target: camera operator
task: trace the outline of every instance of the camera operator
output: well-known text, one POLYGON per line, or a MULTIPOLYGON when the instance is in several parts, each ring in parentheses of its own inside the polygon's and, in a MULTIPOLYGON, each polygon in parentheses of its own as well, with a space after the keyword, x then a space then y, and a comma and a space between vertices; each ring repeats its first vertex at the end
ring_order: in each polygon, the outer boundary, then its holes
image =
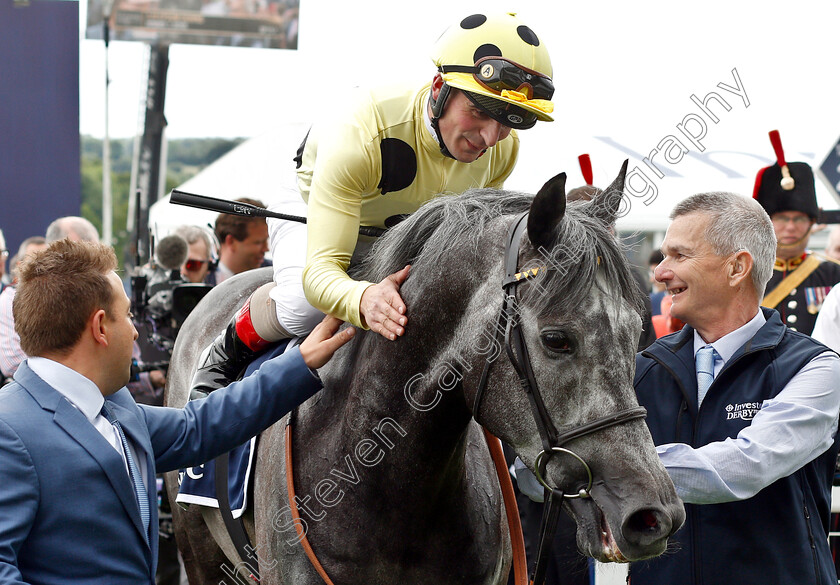
POLYGON ((157 406, 162 405, 165 374, 175 337, 168 318, 171 313, 171 300, 172 288, 182 282, 178 268, 187 255, 187 243, 178 236, 166 236, 155 247, 153 261, 141 267, 136 267, 131 278, 132 293, 131 297, 134 322, 139 334, 135 343, 134 362, 132 366, 132 381, 128 386, 137 402, 157 406), (157 364, 158 368, 147 368, 145 364, 157 364), (134 387, 140 386, 136 393, 134 387))
POLYGON ((146 397, 135 395, 136 401, 154 405, 162 404, 165 376, 163 372, 167 367, 179 328, 186 316, 211 287, 202 283, 191 282, 184 276, 184 267, 199 256, 209 259, 208 238, 200 228, 193 226, 181 226, 172 234, 160 239, 155 246, 152 263, 136 269, 132 279, 132 309, 139 334, 140 349, 135 356, 136 361, 132 369, 132 377, 148 378, 150 383, 146 397))

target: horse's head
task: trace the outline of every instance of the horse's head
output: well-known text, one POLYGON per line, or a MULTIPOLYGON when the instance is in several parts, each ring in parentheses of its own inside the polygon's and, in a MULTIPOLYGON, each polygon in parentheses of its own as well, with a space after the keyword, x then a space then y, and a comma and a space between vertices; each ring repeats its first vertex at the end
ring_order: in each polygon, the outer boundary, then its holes
POLYGON ((377 395, 399 388, 404 396, 389 398, 389 409, 399 404, 416 414, 417 423, 426 425, 427 441, 437 446, 464 436, 463 429, 471 416, 512 447, 532 470, 546 443, 541 436, 530 399, 535 393, 524 389, 520 379, 523 359, 515 368, 505 347, 507 324, 519 324, 520 347, 511 353, 523 355, 544 407, 541 427, 553 427, 556 437, 613 414, 630 413, 628 419, 562 443, 564 451, 541 458, 546 463, 540 474, 548 485, 574 496, 584 487, 586 497, 566 500, 567 508, 577 522, 579 549, 599 560, 635 560, 663 553, 669 536, 681 526, 685 513, 639 412, 633 385, 636 346, 640 335, 643 295, 612 229, 622 199, 625 165, 617 181, 590 201, 565 204, 565 174, 550 180, 536 196, 492 189, 475 190, 456 197, 441 197, 427 204, 381 239, 360 271, 369 281, 378 281, 410 262, 413 270, 401 291, 409 309, 406 335, 393 344, 375 335, 361 335, 332 367, 328 377, 340 383, 352 362, 363 359, 376 374, 366 378, 366 384, 378 384, 377 395), (519 232, 510 230, 519 221, 519 232), (504 289, 503 282, 515 282, 504 289))
POLYGON ((591 201, 566 205, 564 173, 550 180, 535 197, 527 218, 527 233, 513 242, 519 281, 506 290, 517 299, 505 306, 514 327, 505 328, 511 361, 519 361, 515 372, 506 356, 501 356, 484 396, 472 397, 476 419, 513 447, 524 462, 542 478, 546 485, 566 494, 567 508, 578 524, 578 545, 585 554, 601 560, 633 560, 663 553, 669 536, 683 524, 685 514, 668 475, 658 458, 647 427, 641 418, 633 386, 636 348, 641 328, 642 294, 612 229, 621 202, 627 162, 614 183, 591 201), (563 438, 593 422, 621 413, 630 414, 623 422, 595 424, 596 429, 567 441, 563 438), (516 350, 516 326, 524 349, 516 350), (540 408, 544 413, 542 422, 538 423, 540 408), (562 448, 543 452, 547 446, 562 448), (532 387, 525 391, 529 376, 532 387))

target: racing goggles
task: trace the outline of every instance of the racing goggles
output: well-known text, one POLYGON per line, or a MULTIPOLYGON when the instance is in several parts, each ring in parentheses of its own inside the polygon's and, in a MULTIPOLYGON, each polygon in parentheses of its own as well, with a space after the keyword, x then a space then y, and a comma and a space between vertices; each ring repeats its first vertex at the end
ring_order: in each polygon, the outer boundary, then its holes
POLYGON ((523 88, 529 89, 531 94, 527 99, 534 99, 551 100, 555 89, 551 79, 543 74, 523 67, 505 58, 492 56, 479 59, 473 66, 448 65, 439 67, 442 73, 456 72, 461 73, 472 73, 473 77, 482 87, 500 94, 503 90, 514 91, 524 93, 523 88))

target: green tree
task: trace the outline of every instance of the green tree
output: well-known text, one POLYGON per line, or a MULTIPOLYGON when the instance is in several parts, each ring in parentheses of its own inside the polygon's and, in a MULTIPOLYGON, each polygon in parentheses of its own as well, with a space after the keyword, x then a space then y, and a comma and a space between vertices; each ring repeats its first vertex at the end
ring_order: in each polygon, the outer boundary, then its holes
MULTIPOLYGON (((241 143, 243 139, 210 138, 173 140, 168 141, 168 156, 165 188, 167 192, 194 176, 205 167, 241 143)), ((130 178, 134 144, 133 139, 116 139, 110 141, 111 157, 111 172, 113 244, 118 258, 124 258, 131 235, 126 230, 130 189, 130 178)), ((89 220, 102 232, 102 197, 103 185, 102 140, 88 136, 81 136, 82 216, 89 220)))
MULTIPOLYGON (((102 215, 103 171, 101 158, 97 159, 83 158, 81 170, 82 182, 82 198, 81 215, 91 221, 102 234, 102 215)), ((128 197, 130 186, 130 172, 111 172, 113 244, 119 259, 123 252, 130 236, 127 230, 128 197)))

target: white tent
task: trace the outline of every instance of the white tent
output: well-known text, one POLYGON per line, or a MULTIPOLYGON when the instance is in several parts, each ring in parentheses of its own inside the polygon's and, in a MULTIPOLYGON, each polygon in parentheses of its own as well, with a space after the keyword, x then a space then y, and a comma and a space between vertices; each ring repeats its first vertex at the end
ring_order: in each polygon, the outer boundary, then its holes
MULTIPOLYGON (((629 158, 626 214, 618 220, 619 231, 653 233, 653 245, 657 245, 668 224, 668 214, 677 202, 693 193, 716 190, 729 191, 751 196, 756 172, 762 167, 774 162, 772 149, 766 133, 728 148, 697 150, 686 137, 673 128, 643 148, 631 146, 627 137, 579 136, 558 140, 550 124, 520 133, 522 146, 519 163, 505 187, 534 193, 550 177, 562 170, 568 174, 567 189, 584 184, 577 158, 580 153, 589 153, 592 160, 595 185, 605 186, 613 179, 624 159, 629 158), (665 160, 666 152, 675 161, 673 165, 665 160), (653 157, 649 155, 659 144, 663 145, 653 157), (683 142, 682 149, 674 140, 683 142)), ((283 201, 300 199, 295 187, 293 157, 308 128, 308 123, 295 123, 277 127, 244 142, 178 188, 183 191, 232 200, 241 197, 258 199, 270 206, 283 201)), ((168 196, 153 205, 150 211, 150 225, 159 238, 182 224, 208 225, 215 221, 216 213, 170 204, 168 196)), ((801 152, 786 145, 787 160, 807 162, 817 168, 827 152, 801 152)), ((840 203, 821 182, 817 181, 818 200, 825 209, 840 208, 840 203)), ((825 233, 815 235, 812 245, 818 249, 824 240, 825 233)), ((708 128, 708 136, 719 128, 708 128)), ((723 113, 720 124, 726 123, 723 113)))
MULTIPOLYGON (((177 188, 186 192, 232 200, 244 197, 260 200, 269 207, 284 200, 299 198, 295 185, 294 163, 292 159, 308 128, 308 124, 289 124, 245 141, 208 166, 195 176, 177 188)), ((214 223, 218 213, 169 203, 169 194, 151 206, 149 214, 149 225, 157 238, 167 235, 180 225, 185 224, 205 226, 214 223)))

